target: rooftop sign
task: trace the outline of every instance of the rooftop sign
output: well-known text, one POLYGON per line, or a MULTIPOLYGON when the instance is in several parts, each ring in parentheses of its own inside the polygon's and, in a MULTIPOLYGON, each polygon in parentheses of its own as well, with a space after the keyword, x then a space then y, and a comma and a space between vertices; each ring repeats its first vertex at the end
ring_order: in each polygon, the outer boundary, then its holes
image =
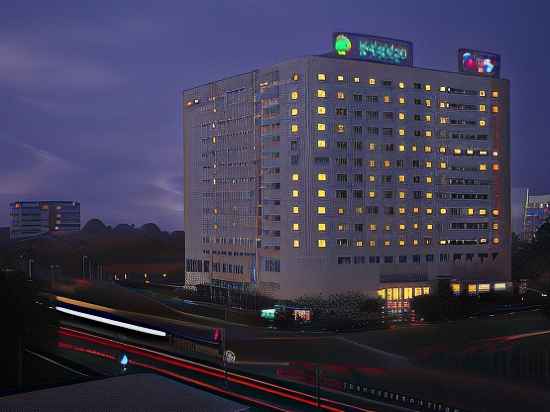
POLYGON ((332 45, 332 49, 335 55, 339 57, 360 60, 364 60, 390 64, 412 66, 413 62, 413 50, 412 43, 407 41, 367 35, 341 32, 333 33, 332 45))
POLYGON ((458 68, 461 73, 476 75, 486 77, 500 78, 500 55, 488 52, 485 52, 467 49, 459 49, 458 54, 458 68))

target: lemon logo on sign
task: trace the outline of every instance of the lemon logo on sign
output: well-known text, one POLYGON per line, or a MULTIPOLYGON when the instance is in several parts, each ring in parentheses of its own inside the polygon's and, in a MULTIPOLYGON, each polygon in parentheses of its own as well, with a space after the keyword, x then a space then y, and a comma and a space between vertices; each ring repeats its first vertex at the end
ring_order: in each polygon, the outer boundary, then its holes
POLYGON ((352 46, 350 39, 346 36, 342 34, 341 34, 336 37, 334 47, 338 55, 340 55, 344 56, 348 53, 352 46))

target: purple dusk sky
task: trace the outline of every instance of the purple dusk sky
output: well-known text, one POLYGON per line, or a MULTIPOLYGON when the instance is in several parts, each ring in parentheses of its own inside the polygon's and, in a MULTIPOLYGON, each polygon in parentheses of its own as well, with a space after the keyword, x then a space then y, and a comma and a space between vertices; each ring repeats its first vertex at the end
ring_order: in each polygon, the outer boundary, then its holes
POLYGON ((36 198, 80 200, 83 223, 96 216, 108 224, 157 222, 165 230, 183 229, 182 145, 180 91, 196 85, 303 55, 327 52, 332 31, 368 33, 413 41, 416 66, 456 71, 456 51, 463 46, 502 54, 502 77, 512 80, 512 186, 527 186, 537 193, 550 193, 550 136, 545 125, 550 88, 550 69, 548 3, 540 1, 359 1, 159 1, 41 1, 3 0, 0 10, 0 226, 8 225, 8 202, 36 198))

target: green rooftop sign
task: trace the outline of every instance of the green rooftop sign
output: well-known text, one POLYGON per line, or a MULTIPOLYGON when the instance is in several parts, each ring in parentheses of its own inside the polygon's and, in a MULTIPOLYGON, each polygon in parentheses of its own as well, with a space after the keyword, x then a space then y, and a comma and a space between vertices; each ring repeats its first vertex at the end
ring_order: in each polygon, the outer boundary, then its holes
POLYGON ((333 50, 336 56, 346 58, 358 60, 365 60, 390 64, 411 66, 413 63, 413 57, 412 53, 413 49, 412 43, 407 41, 374 36, 350 33, 333 33, 333 50))

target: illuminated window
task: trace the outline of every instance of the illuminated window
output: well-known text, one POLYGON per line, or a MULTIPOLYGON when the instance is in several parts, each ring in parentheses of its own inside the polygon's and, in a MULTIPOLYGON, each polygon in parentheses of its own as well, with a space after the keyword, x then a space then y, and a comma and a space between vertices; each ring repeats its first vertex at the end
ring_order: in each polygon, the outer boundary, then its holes
POLYGON ((447 241, 445 240, 440 240, 439 243, 441 245, 446 245, 447 243, 447 241))
POLYGON ((326 181, 327 179, 327 174, 325 173, 318 173, 317 177, 318 181, 326 181))
POLYGON ((406 97, 399 97, 399 102, 400 104, 404 104, 406 103, 405 98, 406 97))
POLYGON ((492 165, 493 172, 494 171, 498 171, 500 169, 499 164, 496 163, 492 165))
POLYGON ((406 209, 404 207, 400 207, 399 206, 398 211, 400 215, 404 215, 406 213, 406 209))
POLYGON ((291 108, 291 115, 293 116, 297 116, 298 114, 298 108, 291 108))
POLYGON ((391 231, 391 225, 387 224, 384 226, 385 231, 391 231))
POLYGON ((479 92, 479 96, 481 97, 485 97, 486 96, 486 92, 484 90, 480 90, 479 92))
POLYGON ((369 191, 368 196, 369 194, 369 198, 375 198, 376 194, 375 191, 369 191))
POLYGON ((364 208, 362 207, 356 207, 355 210, 356 215, 362 215, 364 212, 364 208))
POLYGON ((372 231, 376 231, 377 229, 377 225, 375 224, 369 224, 369 230, 372 231))
POLYGON ((318 89, 317 92, 317 97, 320 98, 325 98, 326 96, 326 91, 322 89, 318 89))
POLYGON ((398 180, 400 183, 404 183, 406 179, 405 176, 406 175, 399 175, 398 178, 398 180))
POLYGON ((498 244, 500 243, 500 239, 496 237, 494 239, 493 237, 493 242, 494 244, 498 244))
POLYGON ((493 209, 492 213, 494 217, 495 215, 495 217, 499 216, 500 213, 498 209, 493 209))
POLYGON ((430 224, 426 224, 426 230, 431 231, 433 230, 433 224, 429 223, 430 224))
POLYGON ((439 149, 439 152, 443 154, 446 153, 446 148, 445 146, 441 146, 439 149))
POLYGON ((293 223, 292 228, 293 231, 298 231, 300 230, 300 226, 299 223, 293 223))
POLYGON ((497 151, 493 151, 492 154, 494 157, 498 157, 498 152, 497 151))
POLYGON ((405 129, 401 128, 398 130, 399 137, 400 136, 404 136, 406 132, 405 133, 405 129))
POLYGON ((403 231, 406 229, 406 225, 404 224, 399 224, 399 229, 403 231))
POLYGON ((293 100, 297 100, 298 98, 298 91, 292 91, 291 94, 291 99, 293 100))
POLYGON ((369 147, 368 145, 370 151, 374 151, 376 148, 376 144, 374 143, 369 143, 369 147))
POLYGON ((323 198, 326 197, 326 191, 323 189, 319 189, 317 193, 317 195, 319 198, 323 198))
POLYGON ((399 146, 398 144, 398 149, 400 152, 404 152, 405 150, 405 146, 404 144, 400 144, 399 146))
POLYGON ((419 207, 414 207, 413 209, 413 213, 416 214, 418 214, 420 211, 419 207))
POLYGON ((487 239, 485 238, 480 238, 479 241, 480 244, 485 244, 487 243, 487 239))
POLYGON ((298 125, 296 124, 292 124, 291 127, 291 132, 293 133, 297 133, 299 129, 298 125))
POLYGON ((318 230, 319 232, 323 232, 326 231, 326 224, 324 223, 318 223, 318 230))
POLYGON ((479 165, 479 170, 482 171, 486 171, 487 169, 487 165, 483 163, 479 165))
POLYGON ((474 213, 474 208, 467 208, 467 215, 469 216, 473 216, 475 212, 474 213))
POLYGON ((374 85, 376 84, 376 80, 373 78, 369 78, 369 85, 374 85))
POLYGON ((292 213, 295 214, 299 214, 299 207, 297 206, 293 206, 292 209, 292 213))
POLYGON ((432 166, 432 162, 430 161, 426 161, 426 163, 425 167, 427 168, 431 168, 432 166))
POLYGON ((487 215, 487 210, 485 209, 479 209, 479 215, 483 216, 487 215))
POLYGON ((292 197, 297 198, 295 197, 299 197, 299 191, 295 189, 293 190, 292 191, 292 197))
POLYGON ((386 95, 386 96, 383 97, 384 104, 385 103, 391 103, 391 97, 386 95))
POLYGON ((479 111, 481 112, 485 112, 486 110, 486 105, 484 104, 480 104, 479 107, 479 111))
POLYGON ((399 120, 405 120, 405 113, 401 112, 399 112, 398 116, 399 120))
POLYGON ((376 245, 376 241, 374 240, 370 240, 369 242, 369 246, 371 247, 375 247, 376 245))
POLYGON ((418 246, 419 242, 418 239, 413 239, 412 243, 414 246, 418 246))
POLYGON ((440 117, 440 124, 447 124, 449 120, 448 117, 440 117))
POLYGON ((399 194, 399 199, 405 199, 406 197, 406 192, 402 191, 400 191, 399 194))
POLYGON ((492 97, 494 98, 498 98, 499 96, 499 92, 497 91, 492 91, 492 97))
POLYGON ((324 239, 319 239, 318 242, 318 248, 326 248, 326 240, 324 239))
POLYGON ((317 147, 320 148, 326 148, 326 140, 320 139, 318 140, 317 141, 317 147))
POLYGON ((403 239, 399 240, 399 246, 405 246, 405 240, 401 240, 403 239))
POLYGON ((499 223, 493 223, 492 225, 492 229, 494 230, 498 230, 499 228, 499 223))
POLYGON ((391 161, 389 160, 384 160, 383 163, 384 167, 387 168, 391 167, 391 161))
POLYGON ((326 124, 324 123, 317 123, 317 130, 320 131, 325 131, 326 129, 326 124))
POLYGON ((291 79, 294 81, 298 81, 299 79, 299 74, 297 73, 293 73, 291 79))
POLYGON ((433 179, 432 178, 431 176, 427 176, 426 175, 425 180, 427 184, 431 184, 433 179))
POLYGON ((474 150, 472 149, 467 149, 466 152, 467 155, 472 155, 474 154, 474 150))
POLYGON ((391 246, 391 241, 389 240, 384 240, 384 246, 391 246))
POLYGON ((445 208, 440 208, 440 213, 441 215, 445 215, 447 213, 447 209, 445 208))
POLYGON ((341 100, 345 98, 344 92, 341 91, 337 91, 336 96, 336 98, 341 100))
POLYGON ((479 126, 481 127, 485 127, 486 125, 486 121, 482 119, 480 120, 479 121, 479 126))
POLYGON ((432 199, 433 197, 433 193, 431 192, 426 192, 425 195, 426 199, 432 199))
POLYGON ((318 106, 317 109, 317 113, 322 115, 326 114, 326 108, 323 106, 318 106))
POLYGON ((356 247, 363 247, 364 245, 363 241, 361 240, 357 240, 356 243, 356 247))
POLYGON ((440 92, 446 92, 446 87, 444 86, 440 86, 440 92))
POLYGON ((411 148, 412 151, 415 152, 417 151, 417 146, 416 145, 412 145, 411 148))
POLYGON ((431 91, 431 85, 429 84, 425 84, 425 91, 431 91))
POLYGON ((299 174, 295 173, 293 174, 292 175, 292 181, 298 181, 299 179, 299 174))
POLYGON ((428 215, 432 215, 433 213, 433 209, 431 208, 426 208, 426 214, 428 215))
POLYGON ((425 99, 425 103, 426 107, 431 107, 431 99, 425 99))
POLYGON ((446 169, 447 167, 447 163, 445 162, 440 162, 440 169, 446 169))
POLYGON ((326 213, 326 207, 322 206, 318 206, 317 211, 318 214, 321 215, 325 215, 326 213))
POLYGON ((375 168, 376 166, 376 160, 369 160, 368 162, 368 166, 371 168, 375 168))
POLYGON ((499 107, 497 106, 492 106, 492 113, 498 113, 499 111, 499 107))
POLYGON ((340 208, 337 209, 337 214, 340 215, 344 215, 345 213, 345 209, 340 207, 340 208))
POLYGON ((360 83, 360 78, 358 76, 354 76, 353 78, 353 82, 356 83, 360 83))
POLYGON ((339 133, 343 133, 345 130, 345 128, 343 124, 337 124, 336 127, 336 132, 339 133))
POLYGON ((326 76, 325 73, 318 73, 317 75, 317 79, 320 81, 324 81, 326 80, 326 76))
POLYGON ((300 246, 300 241, 298 239, 294 239, 293 242, 293 247, 295 248, 299 248, 300 246))
POLYGON ((337 81, 344 81, 344 76, 342 74, 338 74, 340 75, 337 75, 337 81))
POLYGON ((403 82, 399 82, 398 85, 400 89, 404 89, 405 87, 405 83, 403 82))
POLYGON ((477 292, 477 285, 475 284, 468 284, 467 286, 467 290, 469 294, 476 294, 477 292))
POLYGON ((432 151, 432 147, 428 145, 427 145, 424 147, 424 151, 427 153, 431 153, 432 151))
POLYGON ((431 122, 432 120, 432 119, 431 115, 427 114, 426 116, 425 114, 425 121, 427 122, 431 122))

